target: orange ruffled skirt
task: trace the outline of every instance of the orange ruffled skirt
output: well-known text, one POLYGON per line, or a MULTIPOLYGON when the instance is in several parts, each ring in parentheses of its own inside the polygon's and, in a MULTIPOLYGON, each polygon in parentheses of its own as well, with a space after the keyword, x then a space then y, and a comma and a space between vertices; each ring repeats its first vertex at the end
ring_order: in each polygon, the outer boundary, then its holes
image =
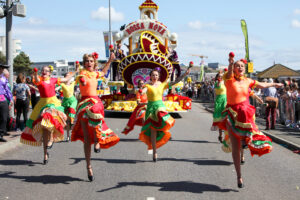
POLYGON ((144 117, 145 117, 147 105, 143 105, 139 106, 139 104, 135 109, 131 115, 126 127, 125 128, 122 132, 122 133, 126 135, 131 131, 133 130, 135 125, 139 126, 143 126, 144 117))
POLYGON ((96 96, 83 96, 77 108, 77 112, 73 128, 72 130, 71 141, 75 141, 80 140, 84 143, 84 137, 83 128, 81 124, 81 121, 85 122, 87 125, 90 141, 91 145, 96 141, 99 143, 101 148, 106 149, 111 147, 118 143, 120 139, 106 124, 104 118, 104 108, 101 100, 96 96), (94 131, 96 134, 96 138, 94 138, 94 131))

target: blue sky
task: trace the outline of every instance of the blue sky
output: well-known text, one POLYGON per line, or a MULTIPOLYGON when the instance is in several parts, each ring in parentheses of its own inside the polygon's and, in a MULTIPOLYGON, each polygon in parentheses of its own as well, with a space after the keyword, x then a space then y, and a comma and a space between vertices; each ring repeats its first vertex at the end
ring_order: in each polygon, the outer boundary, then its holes
MULTIPOLYGON (((245 56, 244 39, 240 26, 240 20, 245 19, 248 26, 250 53, 250 59, 253 60, 255 69, 260 71, 276 63, 280 63, 296 70, 300 70, 300 0, 253 0, 249 1, 237 0, 211 0, 207 1, 199 0, 153 0, 159 6, 158 19, 167 26, 170 32, 176 32, 178 36, 178 45, 177 50, 180 61, 187 64, 191 59, 196 63, 200 62, 199 58, 190 56, 193 54, 202 54, 209 57, 204 62, 219 62, 226 65, 229 51, 234 51, 238 59, 245 56)), ((59 59, 80 60, 84 53, 96 51, 100 53, 100 58, 104 59, 104 42, 102 32, 108 30, 108 0, 20 0, 27 7, 27 14, 26 18, 13 17, 13 38, 22 40, 22 50, 29 55, 32 61, 51 61, 59 59)), ((145 0, 110 0, 113 13, 112 20, 112 30, 118 30, 121 25, 131 23, 139 18, 139 11, 138 7, 145 0)), ((5 34, 5 20, 0 18, 0 36, 5 34)))

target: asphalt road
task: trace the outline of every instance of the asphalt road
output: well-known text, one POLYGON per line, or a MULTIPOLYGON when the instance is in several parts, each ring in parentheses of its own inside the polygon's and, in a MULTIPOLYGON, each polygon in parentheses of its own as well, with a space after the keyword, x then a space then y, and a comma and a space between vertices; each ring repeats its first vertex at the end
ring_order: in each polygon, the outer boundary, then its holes
MULTIPOLYGON (((95 182, 88 182, 83 150, 83 144, 79 142, 65 143, 56 143, 50 151, 49 162, 46 166, 42 165, 42 148, 21 145, 10 151, 0 155, 0 199, 35 199, 51 200, 60 199, 100 199, 111 200, 128 199, 154 200, 177 199, 181 200, 186 199, 255 199, 274 200, 281 199, 300 200, 300 156, 281 146, 274 144, 274 149, 272 153, 259 157, 251 157, 249 151, 246 151, 246 162, 242 169, 245 188, 237 189, 234 167, 232 163, 231 154, 225 154, 217 140, 218 133, 210 131, 212 119, 211 114, 202 109, 200 104, 193 104, 193 109, 187 113, 181 114, 181 118, 177 118, 175 125, 171 130, 173 140, 158 150, 158 163, 152 163, 152 155, 149 155, 145 144, 138 140, 139 126, 127 136, 119 134, 121 140, 116 146, 107 150, 102 150, 100 154, 92 153, 92 164, 95 177, 95 182)), ((107 123, 116 133, 120 133, 127 122, 128 115, 107 115, 107 123)))

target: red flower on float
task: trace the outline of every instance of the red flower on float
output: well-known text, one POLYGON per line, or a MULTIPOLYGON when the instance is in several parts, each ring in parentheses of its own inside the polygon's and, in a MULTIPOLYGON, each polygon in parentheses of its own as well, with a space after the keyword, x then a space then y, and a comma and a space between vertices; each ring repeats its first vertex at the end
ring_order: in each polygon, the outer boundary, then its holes
POLYGON ((92 55, 94 59, 98 59, 98 55, 99 56, 97 52, 93 52, 92 55))

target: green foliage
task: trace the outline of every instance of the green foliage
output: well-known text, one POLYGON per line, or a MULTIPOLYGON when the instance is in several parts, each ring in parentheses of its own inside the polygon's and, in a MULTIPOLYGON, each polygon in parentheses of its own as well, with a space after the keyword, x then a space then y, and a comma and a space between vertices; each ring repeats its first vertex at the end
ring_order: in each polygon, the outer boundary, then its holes
POLYGON ((29 56, 27 56, 24 52, 20 52, 20 54, 15 57, 13 66, 14 68, 14 72, 16 72, 16 74, 21 73, 26 73, 24 74, 28 75, 32 72, 32 68, 30 67, 32 63, 31 62, 29 56))
POLYGON ((5 64, 6 63, 6 59, 5 55, 1 52, 0 53, 0 64, 5 64))

